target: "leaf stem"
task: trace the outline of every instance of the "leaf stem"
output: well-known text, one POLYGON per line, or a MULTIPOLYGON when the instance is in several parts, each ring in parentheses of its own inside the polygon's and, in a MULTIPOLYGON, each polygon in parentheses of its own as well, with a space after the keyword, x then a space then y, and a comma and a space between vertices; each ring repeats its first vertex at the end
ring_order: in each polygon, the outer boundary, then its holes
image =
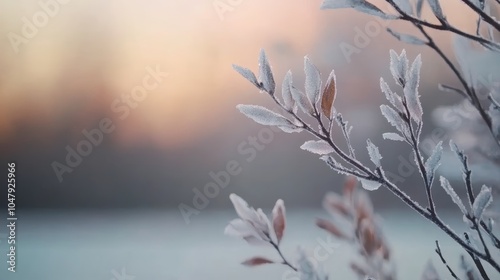
POLYGON ((281 258, 282 258, 283 262, 283 264, 288 266, 289 267, 293 270, 297 272, 298 270, 289 262, 286 259, 282 253, 279 247, 276 243, 271 240, 270 243, 277 251, 281 258))

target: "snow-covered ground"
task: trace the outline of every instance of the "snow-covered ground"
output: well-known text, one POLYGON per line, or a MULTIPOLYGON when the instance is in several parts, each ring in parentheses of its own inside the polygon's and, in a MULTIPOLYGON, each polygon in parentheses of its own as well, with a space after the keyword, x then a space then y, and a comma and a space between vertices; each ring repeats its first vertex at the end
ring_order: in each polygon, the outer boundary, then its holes
MULTIPOLYGON (((204 212, 194 217, 188 226, 177 211, 136 211, 79 213, 47 212, 23 213, 19 218, 17 232, 17 273, 7 273, 5 262, 0 273, 0 279, 11 280, 173 280, 196 279, 212 280, 229 279, 294 279, 283 265, 268 265, 255 268, 243 267, 240 262, 251 256, 259 255, 277 259, 277 254, 269 248, 252 247, 245 242, 222 235, 225 225, 237 215, 232 211, 204 212), (132 277, 122 277, 123 272, 132 277)), ((431 258, 444 280, 450 278, 434 252, 434 240, 439 239, 444 254, 452 265, 458 269, 458 259, 462 251, 447 237, 415 213, 393 211, 382 213, 385 232, 392 247, 394 258, 397 262, 399 279, 419 279, 426 262, 431 258)), ((292 261, 297 245, 312 251, 328 239, 327 234, 314 226, 314 218, 320 216, 325 217, 325 213, 319 210, 288 209, 288 225, 282 245, 284 254, 292 261)), ((340 241, 338 247, 329 254, 327 259, 321 263, 334 279, 356 279, 347 266, 353 255, 352 248, 340 241)), ((5 233, 0 244, 2 252, 6 252, 5 233)), ((460 219, 456 217, 450 221, 450 225, 460 225, 460 219)))

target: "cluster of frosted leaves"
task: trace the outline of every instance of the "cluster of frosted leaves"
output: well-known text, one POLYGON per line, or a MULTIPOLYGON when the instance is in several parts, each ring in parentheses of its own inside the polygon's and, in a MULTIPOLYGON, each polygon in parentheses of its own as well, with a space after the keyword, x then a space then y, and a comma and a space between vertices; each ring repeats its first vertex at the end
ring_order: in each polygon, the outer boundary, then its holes
MULTIPOLYGON (((334 107, 334 103, 337 95, 336 77, 333 69, 330 73, 324 85, 319 71, 307 56, 304 59, 304 70, 305 76, 304 91, 300 90, 293 83, 292 74, 289 70, 283 80, 281 90, 281 98, 276 93, 275 79, 265 52, 261 50, 259 60, 259 74, 258 78, 251 70, 233 64, 233 68, 262 92, 269 94, 290 116, 290 118, 261 106, 255 105, 237 105, 237 107, 242 113, 256 122, 263 125, 276 126, 288 133, 301 131, 306 127, 296 117, 299 110, 305 115, 317 117, 326 117, 331 123, 334 120, 343 128, 347 138, 352 127, 347 127, 347 122, 343 121, 341 114, 337 113, 334 107)), ((321 158, 329 163, 334 158, 327 160, 330 154, 335 152, 331 144, 324 140, 311 140, 305 142, 301 147, 302 149, 321 156, 321 158)), ((376 167, 380 167, 382 157, 377 147, 368 139, 367 147, 370 158, 376 167)), ((370 190, 374 190, 379 188, 381 183, 365 180, 361 180, 364 187, 370 190)), ((343 166, 339 165, 338 172, 342 173, 343 166)))
MULTIPOLYGON (((489 128, 477 110, 467 99, 455 105, 437 107, 433 113, 433 120, 450 138, 455 139, 471 158, 471 168, 477 172, 476 174, 487 181, 500 181, 500 175, 497 171, 500 166, 500 150, 497 145, 500 140, 500 52, 491 50, 478 48, 469 41, 459 37, 455 37, 453 43, 453 49, 460 71, 470 88, 474 90, 485 107, 491 120, 494 137, 490 133, 489 128), (489 100, 489 107, 486 105, 489 100)), ((461 176, 452 165, 444 170, 448 176, 461 176)), ((440 85, 441 90, 449 92, 457 92, 463 94, 461 90, 445 85, 440 85)))
MULTIPOLYGON (((492 193, 492 189, 484 185, 482 187, 479 193, 475 197, 474 201, 470 207, 469 211, 448 180, 445 177, 441 176, 440 181, 442 187, 452 200, 458 207, 464 215, 464 221, 468 221, 468 217, 479 220, 482 220, 486 209, 493 201, 492 193)), ((452 141, 450 141, 450 149, 452 153, 454 153, 463 167, 462 172, 465 174, 468 170, 464 169, 467 165, 467 156, 465 156, 464 151, 459 149, 457 145, 452 141)))
MULTIPOLYGON (((391 91, 385 80, 381 79, 381 89, 392 106, 386 105, 381 106, 382 113, 390 124, 395 127, 398 133, 384 133, 383 136, 387 140, 411 142, 410 122, 412 121, 421 127, 423 113, 421 104, 419 99, 418 88, 421 63, 420 55, 416 58, 410 66, 404 49, 400 55, 391 50, 391 64, 390 62, 391 73, 396 83, 403 88, 403 97, 391 91), (406 121, 403 117, 406 113, 406 107, 411 119, 406 121)), ((446 178, 441 175, 440 182, 442 187, 465 216, 471 216, 477 219, 481 219, 485 208, 492 202, 491 189, 484 185, 480 191, 469 211, 446 178)), ((425 162, 424 166, 426 173, 426 180, 429 186, 432 186, 436 172, 442 161, 443 152, 442 141, 440 141, 434 148, 425 162)), ((464 151, 460 150, 454 142, 450 141, 450 149, 458 158, 460 165, 465 168, 467 159, 465 155, 464 151)), ((462 168, 462 174, 467 171, 462 168)), ((377 156, 372 156, 373 151, 370 155, 371 158, 377 156)))
MULTIPOLYGON (((473 169, 478 171, 477 175, 488 181, 498 181, 500 177, 496 171, 500 166, 500 150, 497 145, 500 140, 500 50, 483 47, 472 41, 462 37, 454 35, 452 45, 453 53, 457 62, 457 67, 469 88, 475 92, 479 100, 483 104, 492 123, 492 130, 495 137, 491 137, 490 128, 468 99, 456 105, 439 107, 433 113, 433 117, 437 125, 446 131, 446 135, 458 142, 470 156, 473 169)), ((491 15, 491 1, 470 0, 486 14, 491 15)), ((493 27, 485 24, 481 34, 485 38, 493 42, 499 42, 493 35, 493 27)), ((463 90, 446 85, 440 85, 441 91, 453 92, 466 95, 463 90)), ((448 176, 462 176, 451 166, 445 170, 448 176)))
MULTIPOLYGON (((437 128, 422 142, 422 146, 427 146, 427 143, 434 143, 438 139, 454 139, 469 157, 469 165, 476 175, 486 182, 498 182, 500 179, 500 173, 496 171, 500 168, 500 150, 496 141, 491 135, 488 127, 475 108, 467 100, 463 100, 460 104, 454 105, 441 106, 435 109, 432 113, 432 119, 437 128)), ((460 179, 462 175, 456 162, 449 160, 453 158, 453 154, 446 151, 443 155, 443 160, 450 164, 443 165, 441 172, 450 178, 456 179, 460 179)), ((498 118, 492 118, 495 124, 495 119, 500 123, 500 111, 498 111, 498 118)))
MULTIPOLYGON (((279 245, 283 237, 286 226, 286 212, 284 203, 282 199, 277 200, 272 212, 272 217, 271 221, 261 208, 256 210, 252 207, 249 206, 247 202, 236 194, 231 194, 230 199, 239 217, 239 218, 231 221, 225 229, 225 234, 241 238, 253 245, 264 245, 271 246, 272 243, 279 245)), ((249 265, 255 262, 260 262, 265 258, 257 257, 247 261, 249 265)), ((272 261, 267 262, 272 264, 272 261)))
POLYGON ((273 73, 265 52, 261 50, 259 58, 259 76, 257 77, 251 70, 234 64, 233 68, 262 92, 269 94, 272 98, 276 100, 282 108, 290 114, 290 118, 285 117, 281 114, 257 105, 238 105, 237 107, 242 113, 256 122, 263 125, 275 126, 288 133, 299 132, 304 129, 303 124, 297 119, 293 115, 297 114, 299 109, 305 114, 310 116, 314 115, 323 114, 329 118, 334 111, 333 104, 335 97, 335 76, 333 70, 331 73, 323 89, 322 82, 319 71, 312 63, 308 57, 304 57, 304 69, 306 77, 303 91, 294 86, 291 71, 288 71, 283 80, 281 90, 281 99, 276 93, 276 86, 273 73))
MULTIPOLYGON (((338 9, 351 8, 367 14, 380 17, 384 19, 395 19, 402 14, 401 13, 418 18, 421 18, 424 5, 428 5, 436 18, 441 22, 446 22, 446 18, 441 7, 439 0, 394 0, 394 4, 401 10, 400 14, 392 14, 382 10, 367 0, 324 0, 321 6, 322 9, 338 9)), ((484 10, 488 10, 489 14, 489 7, 485 7, 484 2, 486 1, 472 0, 473 3, 484 10)))
MULTIPOLYGON (((244 239, 248 244, 272 247, 279 246, 284 236, 286 227, 286 208, 282 199, 277 200, 272 212, 271 219, 259 208, 257 210, 252 207, 242 198, 235 194, 231 194, 230 199, 239 217, 231 221, 225 228, 224 234, 244 239)), ((305 251, 299 248, 298 253, 298 257, 296 262, 297 272, 300 280, 327 280, 328 278, 322 269, 318 267, 311 257, 307 255, 305 251)), ((278 264, 283 262, 263 256, 254 256, 242 262, 243 265, 252 267, 270 264, 278 264)))

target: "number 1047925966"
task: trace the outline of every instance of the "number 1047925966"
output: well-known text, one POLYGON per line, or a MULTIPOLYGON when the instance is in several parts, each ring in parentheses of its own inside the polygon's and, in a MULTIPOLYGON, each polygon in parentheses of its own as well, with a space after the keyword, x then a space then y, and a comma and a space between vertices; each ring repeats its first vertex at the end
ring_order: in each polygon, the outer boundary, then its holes
POLYGON ((9 234, 7 243, 10 245, 8 251, 7 257, 7 261, 9 265, 8 270, 12 272, 16 272, 16 223, 17 219, 16 214, 16 202, 15 198, 16 184, 15 186, 16 178, 15 180, 16 164, 12 162, 8 164, 8 177, 7 181, 8 185, 7 190, 8 209, 7 226, 9 230, 9 234))

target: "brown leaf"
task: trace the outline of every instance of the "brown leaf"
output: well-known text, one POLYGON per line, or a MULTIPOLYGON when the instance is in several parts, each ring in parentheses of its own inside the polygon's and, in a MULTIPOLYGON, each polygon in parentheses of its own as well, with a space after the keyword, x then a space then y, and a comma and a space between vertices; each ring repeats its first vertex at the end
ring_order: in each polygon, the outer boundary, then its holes
POLYGON ((369 197, 369 196, 366 192, 362 191, 359 191, 355 193, 354 202, 358 222, 359 222, 364 219, 367 218, 371 219, 373 217, 374 213, 373 206, 369 197))
POLYGON ((316 221, 316 225, 321 228, 329 232, 333 235, 338 237, 339 238, 348 239, 347 235, 342 232, 339 228, 329 221, 327 220, 321 219, 317 219, 316 221))
POLYGON ((323 112, 327 118, 331 119, 331 114, 334 102, 336 95, 336 79, 333 69, 330 74, 324 89, 323 92, 321 102, 321 108, 323 112))
POLYGON ((376 235, 376 231, 373 224, 367 219, 363 219, 360 224, 359 233, 360 231, 360 240, 363 247, 363 248, 368 255, 372 255, 380 246, 378 239, 376 235))
POLYGON ((277 238, 278 244, 279 244, 284 234, 285 229, 286 225, 285 208, 285 206, 283 200, 279 199, 276 203, 274 207, 272 212, 273 218, 273 227, 277 238))
POLYGON ((252 258, 247 260, 241 263, 246 266, 258 266, 258 265, 274 263, 275 262, 268 259, 261 257, 254 257, 252 258))
POLYGON ((351 216, 351 212, 349 208, 349 205, 343 200, 344 198, 335 193, 331 192, 330 192, 324 197, 323 202, 323 207, 329 212, 333 215, 337 213, 339 213, 347 217, 351 216))
POLYGON ((343 194, 346 199, 348 199, 348 201, 352 201, 352 198, 356 188, 358 180, 353 176, 347 176, 347 177, 344 184, 343 194))

